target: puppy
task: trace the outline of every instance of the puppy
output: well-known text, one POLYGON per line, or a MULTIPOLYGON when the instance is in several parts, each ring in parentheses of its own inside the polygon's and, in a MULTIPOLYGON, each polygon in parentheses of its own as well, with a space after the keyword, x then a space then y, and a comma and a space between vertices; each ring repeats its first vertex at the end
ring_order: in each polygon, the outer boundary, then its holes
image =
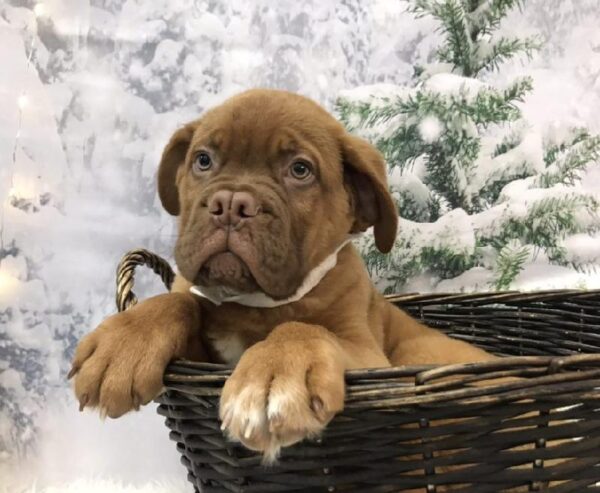
POLYGON ((114 418, 151 401, 162 390, 162 376, 168 362, 177 357, 236 365, 222 392, 220 411, 223 430, 232 438, 273 460, 281 448, 319 434, 344 404, 344 370, 396 365, 465 363, 492 359, 492 355, 420 324, 383 298, 373 286, 360 257, 348 239, 372 226, 377 247, 384 253, 392 249, 397 230, 397 210, 387 188, 385 163, 379 152, 365 141, 347 133, 341 124, 314 102, 296 94, 274 90, 250 90, 232 98, 175 132, 164 150, 158 173, 158 191, 164 208, 179 219, 179 234, 174 252, 179 274, 171 293, 151 298, 122 313, 111 316, 78 344, 70 376, 75 376, 75 391, 82 409, 89 405, 114 418))

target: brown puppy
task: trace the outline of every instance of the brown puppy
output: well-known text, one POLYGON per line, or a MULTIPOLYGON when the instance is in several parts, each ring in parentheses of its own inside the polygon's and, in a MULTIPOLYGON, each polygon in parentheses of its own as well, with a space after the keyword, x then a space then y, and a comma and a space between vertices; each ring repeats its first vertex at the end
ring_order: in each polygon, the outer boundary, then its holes
POLYGON ((224 430, 233 438, 273 459, 281 447, 318 434, 344 405, 344 371, 348 369, 412 364, 473 362, 493 358, 488 353, 423 326, 386 301, 373 287, 358 252, 347 242, 348 236, 373 226, 377 247, 385 253, 393 247, 397 225, 397 211, 387 189, 384 160, 377 150, 365 141, 348 134, 334 118, 312 101, 294 94, 271 90, 251 90, 233 98, 177 131, 164 150, 158 176, 159 197, 168 212, 179 217, 179 236, 174 253, 180 273, 172 293, 152 298, 108 319, 79 343, 74 360, 75 390, 82 407, 96 407, 113 418, 152 400, 161 390, 163 370, 171 359, 181 357, 237 364, 223 390, 220 411, 224 430), (219 305, 188 292, 196 284, 217 297, 253 293, 288 302, 272 307, 255 307, 227 301, 219 305), (298 299, 294 295, 308 286, 311 290, 298 299), (315 286, 314 277, 326 273, 315 286), (321 265, 336 259, 335 265, 321 265))

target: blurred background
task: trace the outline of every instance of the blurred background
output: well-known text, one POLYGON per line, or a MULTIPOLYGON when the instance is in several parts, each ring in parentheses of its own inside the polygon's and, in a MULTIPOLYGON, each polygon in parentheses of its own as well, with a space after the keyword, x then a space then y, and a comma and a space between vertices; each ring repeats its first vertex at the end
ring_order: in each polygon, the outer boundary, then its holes
MULTIPOLYGON (((416 85, 415 68, 432 62, 443 37, 439 21, 430 16, 416 17, 402 0, 291 1, 113 0, 3 0, 0 9, 0 491, 187 491, 185 472, 152 405, 138 414, 105 423, 92 413, 78 413, 65 378, 76 341, 114 310, 114 269, 123 252, 141 246, 170 258, 177 224, 161 209, 155 190, 155 175, 159 156, 172 131, 207 108, 244 89, 255 87, 282 88, 314 98, 331 111, 343 112, 339 102, 364 100, 374 93, 386 96, 416 85)), ((481 77, 488 84, 502 84, 524 75, 532 77, 533 89, 517 106, 530 127, 543 137, 562 128, 583 128, 592 135, 600 133, 600 0, 529 0, 503 17, 499 31, 507 35, 536 36, 543 45, 528 57, 515 57, 481 77)), ((377 261, 369 266, 381 288, 405 291, 572 288, 600 288, 600 278, 596 266, 600 253, 596 219, 585 217, 584 226, 558 231, 551 253, 518 237, 508 239, 502 249, 519 240, 519 269, 508 280, 495 278, 499 255, 471 240, 455 247, 468 250, 469 260, 449 273, 429 266, 422 255, 409 273, 390 282, 377 261), (559 248, 560 262, 552 255, 559 248)), ((405 257, 403 231, 432 231, 454 237, 477 237, 475 216, 442 203, 445 221, 406 219, 394 257, 405 257)), ((597 156, 580 166, 569 193, 600 198, 600 165, 597 156)), ((162 287, 152 274, 138 274, 141 297, 160 292, 162 287)), ((436 139, 436 122, 420 128, 422 138, 436 139)), ((393 186, 406 187, 407 180, 395 179, 393 186)), ((370 246, 360 245, 367 257, 370 246)))

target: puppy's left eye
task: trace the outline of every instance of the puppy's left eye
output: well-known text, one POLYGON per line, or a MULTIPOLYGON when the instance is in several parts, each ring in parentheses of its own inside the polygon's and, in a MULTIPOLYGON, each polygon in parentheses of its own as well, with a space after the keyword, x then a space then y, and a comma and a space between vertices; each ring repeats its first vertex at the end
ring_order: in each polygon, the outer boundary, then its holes
POLYGON ((193 168, 195 172, 199 173, 207 171, 212 167, 212 161, 210 156, 205 152, 199 152, 196 156, 193 163, 193 168))
POLYGON ((314 173, 310 164, 304 161, 295 161, 290 168, 290 173, 292 177, 298 180, 306 180, 314 173))

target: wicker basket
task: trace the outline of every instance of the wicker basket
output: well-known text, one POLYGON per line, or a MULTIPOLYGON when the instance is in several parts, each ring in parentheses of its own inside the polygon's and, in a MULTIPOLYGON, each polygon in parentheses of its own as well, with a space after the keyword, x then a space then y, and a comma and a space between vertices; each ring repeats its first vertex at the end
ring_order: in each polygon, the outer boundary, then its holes
MULTIPOLYGON (((354 492, 453 491, 478 493, 508 491, 541 491, 564 492, 600 491, 600 358, 600 291, 556 291, 531 293, 442 294, 393 296, 388 299, 429 325, 505 357, 498 361, 468 365, 403 367, 347 372, 347 394, 345 410, 330 423, 321 439, 284 449, 279 463, 273 466, 263 466, 258 455, 224 439, 218 419, 219 394, 230 370, 222 365, 177 361, 169 366, 165 375, 166 392, 159 397, 158 413, 164 416, 196 492, 217 492, 350 491, 354 492), (519 377, 484 386, 480 382, 502 377, 519 377)), ((160 274, 168 287, 174 276, 167 262, 146 251, 138 249, 126 255, 119 266, 117 300, 120 310, 137 301, 131 290, 135 265, 147 264, 160 274)))

